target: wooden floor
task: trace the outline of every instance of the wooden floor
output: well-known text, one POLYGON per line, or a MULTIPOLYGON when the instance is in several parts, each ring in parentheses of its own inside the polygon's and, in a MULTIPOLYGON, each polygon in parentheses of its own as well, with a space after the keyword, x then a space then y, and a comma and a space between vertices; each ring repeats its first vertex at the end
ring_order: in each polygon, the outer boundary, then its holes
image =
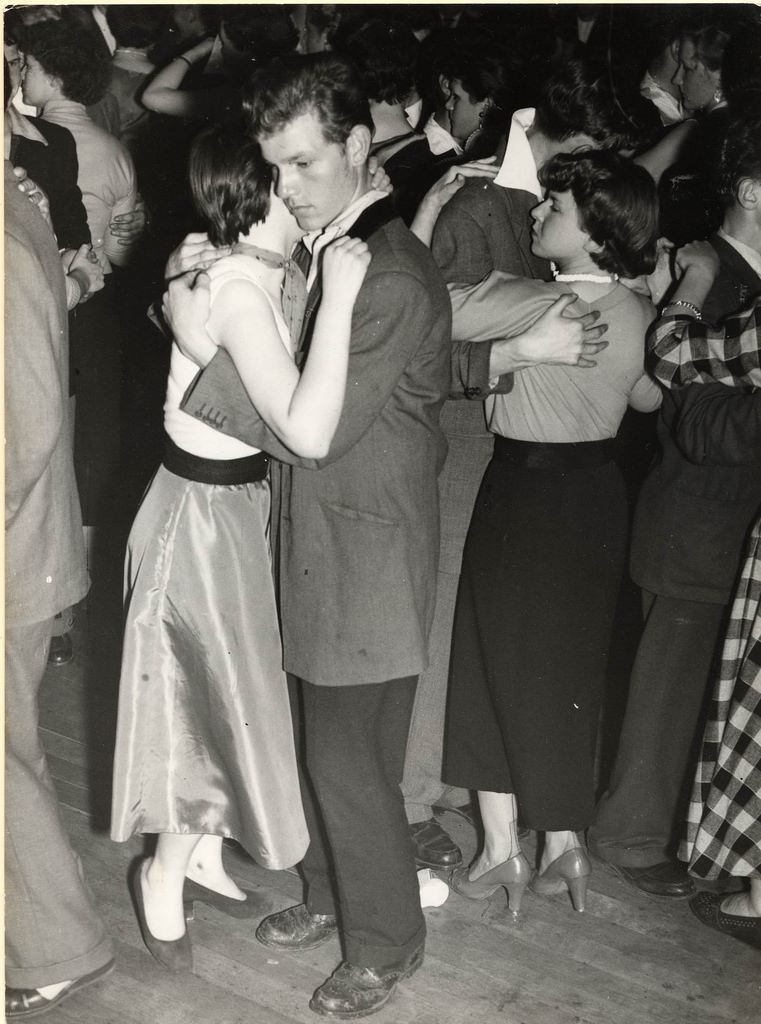
MULTIPOLYGON (((542 898, 527 892, 520 922, 512 925, 501 894, 482 906, 452 895, 441 908, 426 910, 428 935, 425 966, 398 990, 391 1004, 373 1018, 380 1024, 701 1024, 761 1022, 761 954, 698 924, 686 904, 651 900, 631 889, 604 866, 596 863, 585 915, 574 913, 567 897, 542 898)), ((48 670, 41 694, 40 713, 45 744, 63 808, 63 818, 117 948, 116 970, 107 979, 74 996, 44 1018, 52 1024, 299 1024, 317 1020, 307 1005, 310 995, 341 959, 337 941, 301 955, 280 955, 256 943, 253 921, 237 921, 198 904, 190 929, 194 953, 193 975, 172 975, 162 970, 142 945, 126 884, 129 865, 142 851, 142 841, 114 845, 107 835, 111 745, 115 713, 118 648, 117 629, 97 629, 99 651, 89 652, 80 617, 77 660, 68 667, 48 670)), ((262 915, 300 900, 300 878, 289 872, 266 872, 230 849, 229 866, 233 876, 260 896, 262 915)), ((475 852, 476 835, 468 822, 447 811, 443 821, 470 857, 475 852)))

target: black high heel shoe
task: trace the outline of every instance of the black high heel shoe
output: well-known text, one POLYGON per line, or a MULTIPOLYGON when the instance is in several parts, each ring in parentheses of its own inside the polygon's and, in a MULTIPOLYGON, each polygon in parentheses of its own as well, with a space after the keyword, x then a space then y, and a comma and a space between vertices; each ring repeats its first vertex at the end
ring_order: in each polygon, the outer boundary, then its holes
POLYGON ((142 886, 143 869, 146 862, 142 860, 137 863, 130 879, 130 886, 135 906, 136 913, 143 940, 148 950, 157 961, 168 970, 176 972, 183 971, 192 971, 192 949, 187 929, 183 936, 176 940, 169 941, 157 939, 151 932, 147 923, 142 886))
POLYGON ((450 887, 459 894, 469 899, 480 900, 488 899, 502 886, 508 895, 508 904, 510 912, 517 917, 519 911, 521 899, 531 875, 531 869, 523 853, 519 853, 497 865, 474 880, 470 880, 469 875, 470 868, 466 867, 459 868, 452 872, 449 882, 450 887))
POLYGON ((555 895, 563 892, 567 886, 575 910, 582 913, 585 909, 585 902, 588 879, 591 873, 591 864, 585 850, 581 847, 573 847, 551 862, 544 872, 535 874, 530 883, 532 891, 541 895, 555 895))
POLYGON ((246 919, 256 916, 263 916, 264 910, 263 906, 251 891, 243 890, 246 895, 245 900, 238 900, 220 893, 198 883, 186 877, 184 884, 183 899, 186 919, 193 919, 193 906, 195 902, 200 902, 212 907, 231 917, 239 919, 246 919))

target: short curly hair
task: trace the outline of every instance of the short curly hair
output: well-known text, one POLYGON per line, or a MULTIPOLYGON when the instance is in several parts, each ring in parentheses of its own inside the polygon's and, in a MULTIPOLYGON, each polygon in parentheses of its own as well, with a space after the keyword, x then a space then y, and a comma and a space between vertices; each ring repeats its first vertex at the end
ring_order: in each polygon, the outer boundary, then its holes
POLYGON ((107 90, 111 76, 111 66, 104 49, 100 47, 95 36, 64 20, 44 21, 24 27, 20 45, 25 55, 33 55, 47 75, 60 81, 63 94, 67 99, 89 106, 99 101, 107 90))
POLYGON ((263 158, 259 144, 241 131, 221 126, 214 126, 200 133, 193 142, 189 158, 189 182, 194 205, 206 225, 210 241, 216 246, 232 245, 255 224, 263 220, 269 211, 270 191, 272 177, 270 168, 263 158))
POLYGON ((658 205, 656 187, 650 174, 630 160, 610 151, 590 151, 582 153, 561 153, 554 156, 541 168, 539 176, 542 185, 547 191, 571 192, 578 208, 581 227, 602 250, 598 253, 591 253, 592 259, 603 270, 629 278, 652 272, 656 262, 656 245, 658 234, 658 205))

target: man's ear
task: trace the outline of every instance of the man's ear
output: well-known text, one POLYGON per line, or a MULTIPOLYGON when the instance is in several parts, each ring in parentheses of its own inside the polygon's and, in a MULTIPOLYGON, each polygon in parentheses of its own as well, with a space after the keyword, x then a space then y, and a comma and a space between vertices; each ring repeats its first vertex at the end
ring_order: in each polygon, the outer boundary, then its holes
POLYGON ((352 128, 345 142, 346 151, 352 166, 361 167, 366 163, 369 153, 372 137, 371 129, 365 125, 359 124, 352 128))
POLYGON ((761 209, 761 181, 747 177, 742 179, 739 183, 736 192, 736 201, 743 209, 758 213, 761 209))

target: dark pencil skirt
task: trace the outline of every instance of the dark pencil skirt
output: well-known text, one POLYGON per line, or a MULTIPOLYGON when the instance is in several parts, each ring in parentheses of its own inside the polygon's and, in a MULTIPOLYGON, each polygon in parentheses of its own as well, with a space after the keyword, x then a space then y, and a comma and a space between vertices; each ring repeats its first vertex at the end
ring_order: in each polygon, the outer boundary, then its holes
POLYGON ((523 824, 539 830, 582 830, 594 820, 593 760, 599 710, 615 604, 626 555, 627 507, 624 484, 606 443, 543 445, 497 438, 496 453, 486 472, 475 507, 466 544, 454 626, 444 759, 444 782, 477 790, 516 794, 523 824))

